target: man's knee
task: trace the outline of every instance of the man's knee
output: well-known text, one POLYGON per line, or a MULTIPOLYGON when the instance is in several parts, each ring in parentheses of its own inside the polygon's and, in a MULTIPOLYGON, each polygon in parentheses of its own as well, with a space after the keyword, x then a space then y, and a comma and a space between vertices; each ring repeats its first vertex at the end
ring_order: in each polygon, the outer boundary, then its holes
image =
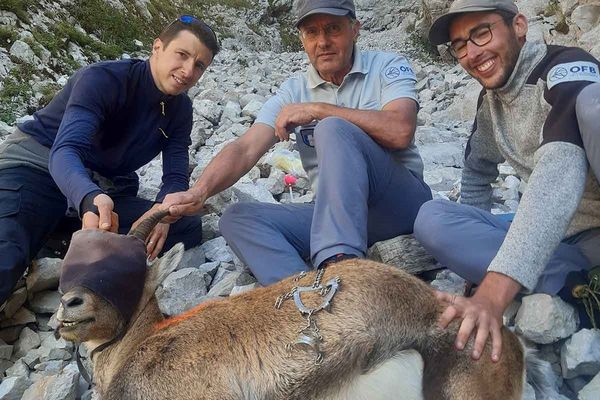
POLYGON ((186 249, 192 248, 201 244, 202 238, 202 220, 200 216, 190 216, 182 218, 179 222, 181 225, 181 229, 176 232, 176 235, 181 237, 181 242, 183 242, 186 249))
POLYGON ((360 133, 362 131, 357 126, 342 118, 336 117, 327 117, 319 122, 315 127, 314 133, 315 141, 317 146, 324 144, 330 144, 331 141, 336 142, 342 139, 347 140, 360 133))
POLYGON ((427 202, 422 205, 415 220, 413 233, 416 239, 427 247, 442 243, 445 235, 444 228, 445 225, 448 221, 448 208, 452 206, 456 206, 456 204, 443 199, 435 199, 427 202))
POLYGON ((239 230, 240 226, 248 223, 248 219, 254 217, 256 214, 256 208, 254 203, 245 203, 234 203, 227 208, 219 220, 219 229, 222 235, 228 240, 233 234, 239 230))
POLYGON ((576 106, 576 112, 578 121, 582 135, 593 132, 597 134, 600 121, 600 83, 596 83, 589 85, 582 90, 577 97, 576 106))

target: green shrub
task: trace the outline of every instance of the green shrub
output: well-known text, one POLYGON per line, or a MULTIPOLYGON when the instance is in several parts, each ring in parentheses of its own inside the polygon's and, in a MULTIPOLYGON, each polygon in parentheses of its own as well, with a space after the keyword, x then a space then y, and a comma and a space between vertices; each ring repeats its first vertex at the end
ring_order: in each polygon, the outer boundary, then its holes
POLYGON ((28 10, 31 6, 35 5, 35 0, 0 0, 0 10, 3 10, 13 12, 21 20, 29 24, 30 20, 28 10))
POLYGON ((16 32, 13 28, 9 27, 2 26, 1 28, 0 26, 0 44, 1 46, 10 47, 14 42, 17 38, 18 36, 16 32))

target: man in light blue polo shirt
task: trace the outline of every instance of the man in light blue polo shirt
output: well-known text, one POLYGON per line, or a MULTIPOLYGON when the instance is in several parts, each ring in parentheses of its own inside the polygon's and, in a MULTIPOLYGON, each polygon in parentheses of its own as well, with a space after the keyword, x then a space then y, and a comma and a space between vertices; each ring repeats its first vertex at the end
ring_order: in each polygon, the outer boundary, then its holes
POLYGON ((379 52, 361 52, 355 44, 360 27, 352 0, 296 0, 295 8, 300 39, 311 62, 307 71, 284 82, 277 94, 266 102, 252 127, 240 138, 223 149, 211 162, 191 189, 186 192, 169 195, 164 201, 174 215, 189 215, 199 212, 206 199, 233 184, 251 168, 279 140, 289 140, 289 131, 295 131, 300 155, 316 196, 315 204, 290 204, 238 203, 229 207, 220 220, 221 232, 240 259, 248 265, 261 284, 266 285, 296 273, 351 257, 364 257, 368 246, 377 241, 412 232, 413 223, 421 204, 432 198, 430 190, 423 180, 423 164, 414 142, 417 108, 414 73, 405 58, 395 54, 379 52))

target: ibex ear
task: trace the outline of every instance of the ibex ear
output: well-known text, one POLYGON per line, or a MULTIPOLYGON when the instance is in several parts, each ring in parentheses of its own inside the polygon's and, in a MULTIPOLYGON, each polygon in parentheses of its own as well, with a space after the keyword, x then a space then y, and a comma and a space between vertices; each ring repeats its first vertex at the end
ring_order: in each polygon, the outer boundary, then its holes
POLYGON ((150 271, 153 279, 152 285, 156 288, 166 279, 166 277, 174 271, 180 263, 184 253, 184 246, 182 243, 178 243, 174 246, 160 258, 155 260, 150 267, 150 271))

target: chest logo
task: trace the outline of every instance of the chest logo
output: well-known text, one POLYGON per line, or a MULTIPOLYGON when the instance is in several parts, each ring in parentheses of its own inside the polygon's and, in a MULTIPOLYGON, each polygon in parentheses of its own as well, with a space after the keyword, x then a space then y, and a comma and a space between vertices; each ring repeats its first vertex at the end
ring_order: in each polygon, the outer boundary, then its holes
POLYGON ((594 82, 600 82, 600 67, 592 62, 581 61, 579 62, 575 62, 559 64, 553 67, 547 75, 547 82, 548 90, 561 83, 581 81, 594 82))

